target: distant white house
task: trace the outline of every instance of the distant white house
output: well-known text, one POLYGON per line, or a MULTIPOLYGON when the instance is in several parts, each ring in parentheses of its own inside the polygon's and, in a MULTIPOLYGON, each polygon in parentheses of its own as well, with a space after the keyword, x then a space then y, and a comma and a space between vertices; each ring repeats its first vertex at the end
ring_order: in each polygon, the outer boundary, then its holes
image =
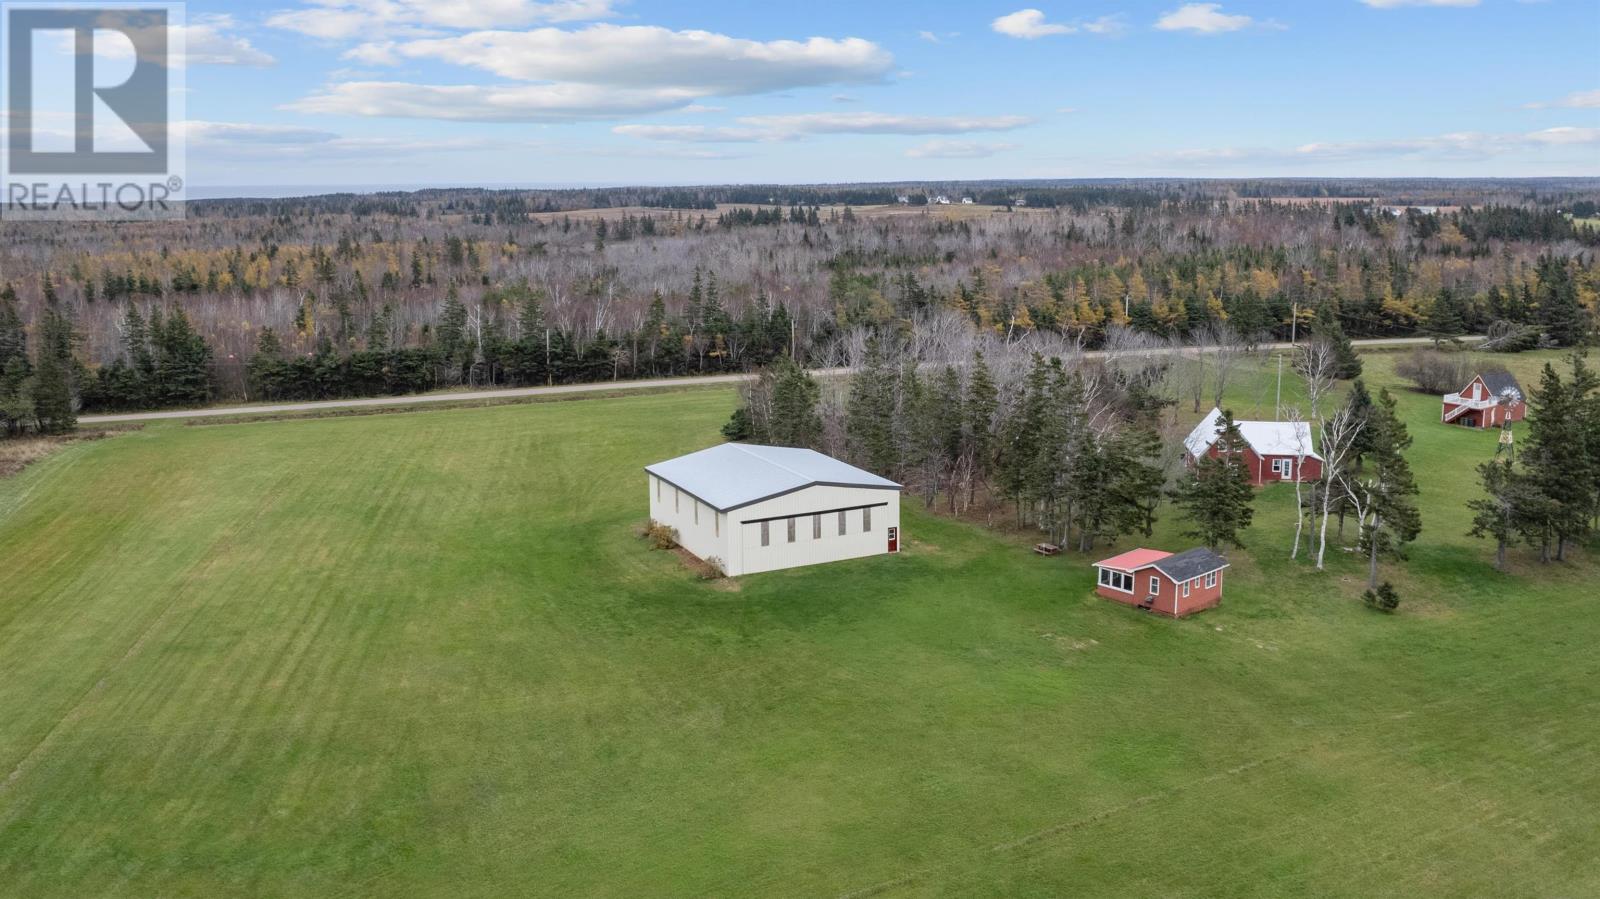
POLYGON ((910 205, 910 197, 905 195, 901 195, 896 198, 897 204, 902 205, 910 205))
POLYGON ((650 519, 678 530, 680 546, 703 560, 714 560, 730 577, 900 551, 900 485, 812 450, 729 443, 647 466, 650 519))
POLYGON ((974 199, 970 197, 964 197, 959 201, 963 205, 974 205, 974 199))
POLYGON ((934 205, 950 205, 951 203, 950 199, 944 195, 936 195, 930 199, 930 203, 934 205))

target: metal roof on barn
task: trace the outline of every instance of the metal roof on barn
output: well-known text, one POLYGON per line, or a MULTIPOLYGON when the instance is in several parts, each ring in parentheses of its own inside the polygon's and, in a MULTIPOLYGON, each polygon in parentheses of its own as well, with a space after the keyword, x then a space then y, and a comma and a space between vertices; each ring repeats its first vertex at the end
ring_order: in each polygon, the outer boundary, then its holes
POLYGON ((1138 548, 1095 563, 1096 567, 1108 568, 1128 572, 1136 571, 1168 557, 1172 554, 1165 551, 1147 548, 1138 548))
MULTIPOLYGON (((1249 421, 1236 419, 1235 423, 1241 435, 1258 456, 1300 456, 1311 459, 1321 459, 1315 451, 1310 424, 1305 422, 1249 421)), ((1214 408, 1191 432, 1185 440, 1185 446, 1192 457, 1198 458, 1207 452, 1218 438, 1218 430, 1224 417, 1221 410, 1214 408)))
POLYGON ((831 486, 899 490, 901 485, 823 454, 807 449, 728 443, 647 466, 646 471, 690 494, 719 511, 726 512, 812 486, 831 486))

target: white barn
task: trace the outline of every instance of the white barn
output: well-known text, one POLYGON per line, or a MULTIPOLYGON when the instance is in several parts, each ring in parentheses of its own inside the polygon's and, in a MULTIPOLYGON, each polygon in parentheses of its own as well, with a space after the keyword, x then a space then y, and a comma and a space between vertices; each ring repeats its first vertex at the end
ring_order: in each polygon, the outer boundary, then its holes
POLYGON ((677 529, 680 545, 703 560, 715 560, 726 574, 733 576, 897 552, 900 540, 900 485, 825 455, 805 449, 729 443, 646 466, 651 520, 677 529))

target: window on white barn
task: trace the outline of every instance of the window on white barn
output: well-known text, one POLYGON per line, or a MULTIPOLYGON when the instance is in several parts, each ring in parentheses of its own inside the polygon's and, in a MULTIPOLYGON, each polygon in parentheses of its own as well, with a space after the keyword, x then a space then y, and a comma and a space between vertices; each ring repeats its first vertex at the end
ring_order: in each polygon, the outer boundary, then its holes
POLYGON ((693 504, 693 521, 697 526, 699 522, 699 510, 700 502, 696 499, 692 498, 693 504))
POLYGON ((681 511, 680 507, 681 503, 681 490, 675 486, 674 503, 674 509, 675 513, 681 511))
POLYGON ((720 524, 721 512, 713 512, 714 528, 714 536, 720 537, 720 524))
POLYGON ((872 530, 871 511, 871 507, 863 508, 863 532, 869 532, 872 530))
POLYGON ((841 511, 837 513, 838 517, 837 525, 838 535, 844 537, 847 533, 847 520, 845 511, 841 511))
POLYGON ((766 547, 770 545, 770 522, 763 520, 760 524, 760 542, 762 547, 766 547))
POLYGON ((787 542, 792 543, 796 542, 796 520, 793 516, 786 520, 787 528, 787 542))
POLYGON ((813 520, 812 537, 813 540, 820 540, 822 536, 822 519, 821 514, 816 514, 812 516, 813 520))

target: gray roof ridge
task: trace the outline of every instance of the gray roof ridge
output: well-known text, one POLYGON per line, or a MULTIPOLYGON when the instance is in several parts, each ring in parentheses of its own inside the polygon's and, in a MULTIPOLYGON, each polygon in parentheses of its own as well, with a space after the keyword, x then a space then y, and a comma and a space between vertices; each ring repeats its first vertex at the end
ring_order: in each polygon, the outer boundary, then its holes
POLYGON ((750 451, 749 445, 734 443, 732 445, 747 455, 771 466, 779 468, 805 481, 809 484, 814 484, 818 483, 814 477, 803 473, 772 459, 750 451))

